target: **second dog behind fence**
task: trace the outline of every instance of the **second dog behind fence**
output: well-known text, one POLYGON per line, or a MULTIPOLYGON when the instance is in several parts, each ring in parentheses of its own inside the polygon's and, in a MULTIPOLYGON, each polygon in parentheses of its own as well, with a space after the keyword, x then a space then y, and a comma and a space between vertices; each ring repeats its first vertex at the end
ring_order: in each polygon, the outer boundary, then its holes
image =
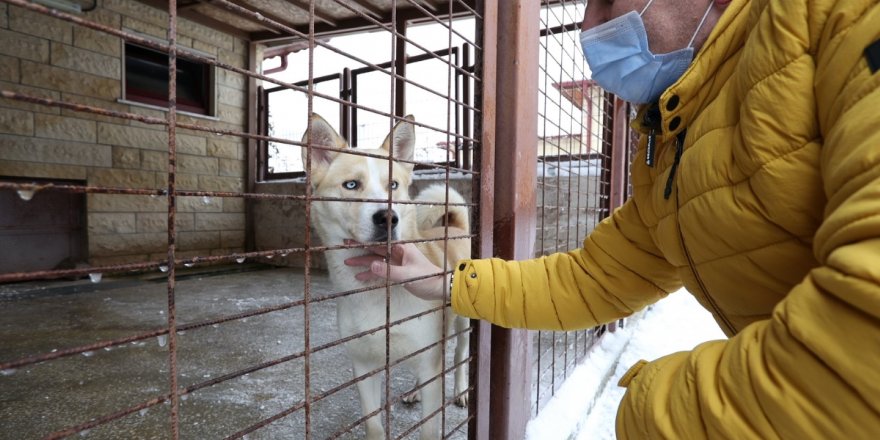
MULTIPOLYGON (((370 243, 404 240, 437 240, 418 243, 421 249, 436 265, 449 267, 470 255, 470 240, 466 238, 443 240, 444 237, 466 237, 470 230, 468 211, 460 194, 441 185, 426 188, 416 199, 426 204, 399 203, 410 201, 408 191, 412 181, 413 164, 396 160, 413 160, 415 133, 411 115, 396 124, 378 149, 357 149, 361 154, 347 154, 348 144, 322 117, 313 114, 303 141, 320 148, 303 149, 303 164, 310 163, 309 173, 313 196, 311 222, 325 246, 340 246, 347 240, 370 243)), ((420 439, 440 439, 442 421, 437 412, 443 404, 443 336, 455 331, 455 388, 456 404, 466 406, 467 375, 464 364, 468 351, 467 320, 454 314, 440 302, 425 301, 417 298, 398 285, 389 289, 387 299, 385 287, 341 297, 337 301, 337 322, 341 338, 361 335, 346 343, 346 350, 352 361, 363 414, 377 413, 366 420, 366 437, 371 440, 385 438, 380 409, 382 402, 382 375, 375 373, 386 365, 386 324, 391 323, 388 336, 389 362, 394 363, 401 359, 418 379, 418 390, 403 399, 410 401, 420 400, 423 423, 420 430, 420 439)), ((364 249, 338 249, 324 252, 333 287, 341 291, 364 289, 368 284, 354 279, 358 269, 345 265, 343 260, 365 253, 364 249)))

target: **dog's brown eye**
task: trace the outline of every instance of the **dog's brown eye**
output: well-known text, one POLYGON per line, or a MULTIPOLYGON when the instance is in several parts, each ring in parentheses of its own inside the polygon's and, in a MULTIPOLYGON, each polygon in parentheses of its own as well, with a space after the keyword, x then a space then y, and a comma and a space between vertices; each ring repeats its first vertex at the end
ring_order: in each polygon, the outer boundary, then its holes
POLYGON ((354 190, 358 188, 359 186, 359 182, 355 180, 351 180, 343 182, 343 187, 346 189, 350 190, 354 190))
POLYGON ((399 187, 399 183, 396 181, 392 181, 390 185, 391 190, 395 190, 399 187))

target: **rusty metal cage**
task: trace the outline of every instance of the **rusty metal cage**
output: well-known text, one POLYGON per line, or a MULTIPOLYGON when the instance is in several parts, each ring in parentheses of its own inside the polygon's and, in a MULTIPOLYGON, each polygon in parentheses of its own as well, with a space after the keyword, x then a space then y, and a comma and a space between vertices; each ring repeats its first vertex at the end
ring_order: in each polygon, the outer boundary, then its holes
MULTIPOLYGON (((442 249, 480 236, 443 227, 440 237, 394 236, 390 212, 382 218, 387 238, 322 244, 312 230, 317 204, 374 205, 407 212, 425 205, 476 210, 480 112, 481 2, 459 0, 323 1, 101 1, 93 3, 2 0, 3 45, 12 47, 3 61, 0 181, 4 206, 24 213, 11 221, 27 222, 44 209, 48 194, 72 194, 87 201, 65 200, 82 222, 68 222, 62 233, 86 239, 65 261, 36 261, 35 265, 5 266, 0 277, 3 313, 0 365, 4 407, 0 419, 9 438, 61 438, 79 434, 95 438, 349 438, 362 436, 370 420, 380 420, 388 438, 409 438, 436 421, 441 438, 465 438, 474 428, 476 410, 455 406, 474 393, 479 342, 461 358, 452 356, 452 341, 474 333, 470 324, 445 332, 442 325, 428 345, 401 354, 395 351, 398 328, 451 314, 442 303, 401 316, 392 312, 403 283, 374 282, 342 290, 325 269, 322 253, 388 246, 393 242, 435 245, 442 249), (458 189, 465 201, 409 201, 405 195, 321 196, 305 167, 339 145, 326 145, 302 133, 313 111, 332 108, 325 116, 352 148, 338 153, 383 163, 392 180, 400 164, 416 167, 416 185, 458 189), (413 112, 416 136, 428 137, 412 158, 396 158, 363 151, 382 142, 365 134, 369 128, 388 132, 413 112), (334 304, 359 295, 383 298, 379 324, 340 336, 333 319, 334 304), (353 373, 345 348, 374 340, 378 366, 353 373), (433 377, 405 375, 402 364, 439 352, 439 365, 433 377), (376 407, 362 410, 355 387, 366 381, 382 384, 376 407), (409 395, 434 387, 441 391, 435 408, 418 412, 409 395), (453 384, 454 371, 471 366, 473 380, 462 388, 453 384), (305 161, 289 170, 281 157, 291 152, 305 161), (338 73, 317 73, 339 64, 330 55, 346 60, 338 73), (31 121, 20 127, 6 122, 18 117, 31 121), (380 42, 364 46, 369 36, 379 36, 380 42), (295 94, 291 103, 275 98, 295 94)), ((40 249, 24 249, 20 253, 47 259, 40 249)))
MULTIPOLYGON (((609 211, 608 176, 610 168, 610 118, 605 94, 588 80, 588 70, 579 46, 580 22, 584 13, 584 4, 572 1, 551 5, 546 1, 542 7, 540 20, 541 34, 539 45, 538 152, 537 227, 535 256, 576 249, 583 238, 609 211)), ((537 413, 587 352, 604 329, 596 329, 567 332, 534 332, 533 391, 532 410, 537 413)))
MULTIPOLYGON (((604 330, 558 333, 500 329, 480 320, 437 333, 426 345, 400 353, 397 335, 421 321, 452 316, 444 303, 398 315, 394 305, 406 281, 339 284, 340 264, 328 264, 327 255, 388 250, 393 243, 436 247, 446 254, 467 240, 473 257, 525 258, 575 248, 595 224, 623 202, 627 192, 627 106, 590 84, 576 37, 584 5, 579 1, 379 0, 50 0, 0 0, 0 243, 0 340, 0 424, 9 438, 359 438, 376 419, 385 427, 385 439, 411 438, 437 421, 440 438, 521 438, 530 415, 537 413, 604 330), (332 155, 367 162, 390 181, 413 181, 412 195, 439 184, 441 199, 417 200, 389 191, 360 195, 322 193, 313 166, 332 155), (323 220, 354 221, 353 214, 326 215, 327 206, 372 207, 373 236, 323 243, 314 226, 323 220), (337 324, 338 304, 363 296, 382 300, 376 323, 341 332, 337 324), (440 206, 439 235, 394 236, 396 213, 440 206), (398 146, 375 150, 398 123, 414 127, 413 156, 391 158, 398 146), (403 364, 439 353, 439 369, 417 381, 403 364), (338 136, 329 144, 307 129, 312 114, 319 113, 338 136), (356 372, 350 357, 352 347, 370 347, 380 361, 356 372), (360 385, 378 384, 380 400, 365 410, 359 402, 360 385), (429 388, 441 390, 437 407, 409 403, 413 395, 429 388), (455 232, 450 215, 467 208, 470 230, 455 232), (453 354, 462 336, 470 346, 464 357, 453 354), (454 373, 466 367, 470 381, 462 388, 454 373)), ((442 260, 438 276, 451 271, 451 261, 442 260)))

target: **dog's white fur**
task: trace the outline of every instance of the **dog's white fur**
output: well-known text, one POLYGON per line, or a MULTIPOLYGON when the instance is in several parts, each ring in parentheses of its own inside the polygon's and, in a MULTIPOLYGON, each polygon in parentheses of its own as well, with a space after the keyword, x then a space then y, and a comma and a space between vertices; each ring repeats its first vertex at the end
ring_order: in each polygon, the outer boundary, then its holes
MULTIPOLYGON (((345 201, 312 201, 312 224, 324 244, 330 246, 341 245, 346 238, 365 243, 388 241, 388 202, 358 202, 351 199, 387 200, 392 192, 392 209, 398 220, 391 232, 391 240, 414 240, 461 236, 469 234, 469 217, 465 206, 443 206, 448 199, 449 203, 465 203, 460 194, 441 185, 432 186, 421 193, 416 200, 437 202, 437 206, 393 203, 409 200, 408 192, 412 176, 412 164, 392 161, 389 179, 389 159, 348 154, 312 147, 309 173, 314 196, 349 199, 345 201), (396 180, 396 189, 390 189, 396 180)), ((386 317, 386 297, 384 288, 363 293, 345 296, 337 300, 338 330, 342 338, 372 330, 377 330, 345 344, 353 363, 355 378, 384 367, 386 339, 382 326, 430 310, 437 311, 394 325, 390 330, 390 362, 434 344, 431 348, 404 362, 415 375, 421 388, 404 399, 409 402, 421 399, 423 419, 438 410, 442 403, 441 375, 444 355, 440 342, 445 330, 458 332, 455 353, 456 366, 468 356, 467 320, 446 309, 447 323, 443 322, 441 303, 422 300, 410 294, 401 285, 390 288, 390 317, 386 317)), ((355 275, 365 268, 345 266, 344 259, 365 254, 363 249, 343 249, 324 252, 334 288, 344 291, 359 289, 368 285, 355 279, 355 275)), ((394 127, 379 149, 356 151, 387 157, 393 155, 394 159, 413 160, 415 133, 411 115, 394 127)), ((418 243, 420 250, 438 266, 452 267, 459 260, 469 257, 470 239, 418 243)), ((315 146, 345 150, 349 146, 322 117, 313 115, 303 141, 315 146)), ((363 413, 368 414, 381 407, 382 376, 375 374, 357 383, 363 413)), ((455 393, 458 405, 466 406, 467 373, 463 365, 455 371, 455 393)), ((441 435, 441 418, 436 414, 421 426, 420 439, 438 439, 441 435)), ((380 413, 366 420, 367 439, 385 438, 380 413)), ((303 147, 303 163, 307 165, 307 150, 303 147)))

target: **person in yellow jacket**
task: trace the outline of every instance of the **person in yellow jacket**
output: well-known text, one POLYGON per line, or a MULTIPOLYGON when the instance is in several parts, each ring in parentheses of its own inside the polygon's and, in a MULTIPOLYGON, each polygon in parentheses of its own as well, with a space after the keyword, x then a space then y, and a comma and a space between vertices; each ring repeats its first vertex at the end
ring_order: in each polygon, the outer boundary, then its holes
MULTIPOLYGON (((452 272, 451 303, 456 313, 510 327, 563 330, 586 328, 628 316, 684 286, 712 313, 729 338, 634 366, 621 382, 628 388, 617 415, 617 434, 620 439, 880 439, 880 0, 615 0, 590 0, 587 6, 582 44, 595 81, 612 92, 643 105, 633 126, 643 134, 632 169, 633 197, 586 236, 581 249, 526 261, 483 259, 460 262, 452 272)), ((352 259, 348 264, 368 267, 358 278, 386 277, 398 281, 442 272, 410 245, 394 245, 386 266, 381 253, 352 259)), ((442 298, 450 279, 439 276, 407 284, 409 291, 424 298, 442 298)))

